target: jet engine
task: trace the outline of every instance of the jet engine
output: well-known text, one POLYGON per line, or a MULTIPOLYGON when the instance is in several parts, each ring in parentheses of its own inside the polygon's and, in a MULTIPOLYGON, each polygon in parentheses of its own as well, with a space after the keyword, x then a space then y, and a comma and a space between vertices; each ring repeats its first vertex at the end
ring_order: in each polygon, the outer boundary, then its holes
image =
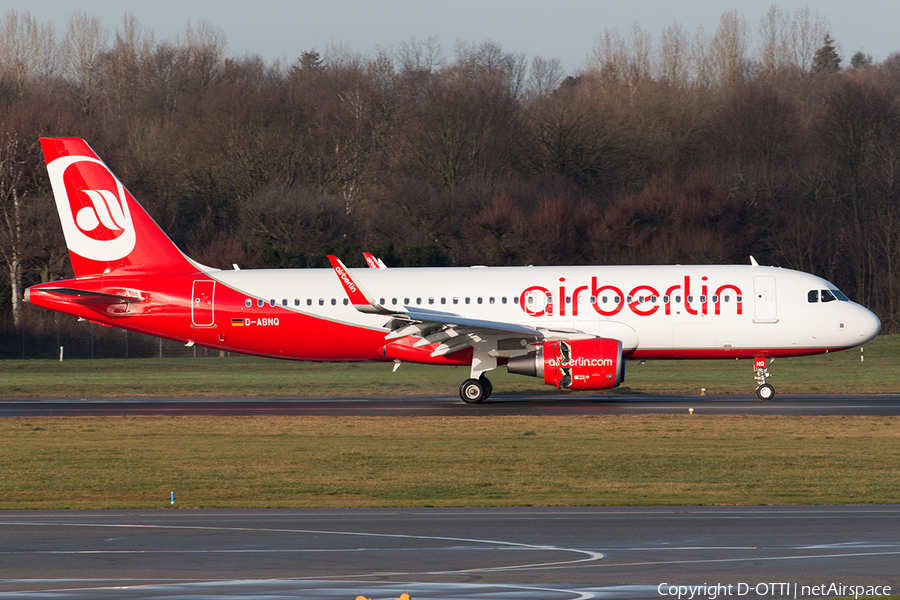
POLYGON ((624 381, 625 367, 622 357, 622 342, 616 339, 602 338, 592 339, 544 342, 534 351, 522 356, 511 357, 507 364, 509 372, 543 378, 546 384, 561 388, 592 390, 615 388, 624 381))

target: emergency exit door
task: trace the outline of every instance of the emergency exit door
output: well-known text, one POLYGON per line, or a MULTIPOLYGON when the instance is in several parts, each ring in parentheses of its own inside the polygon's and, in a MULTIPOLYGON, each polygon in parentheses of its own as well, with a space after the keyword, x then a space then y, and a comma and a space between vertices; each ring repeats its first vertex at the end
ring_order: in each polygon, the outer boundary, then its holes
POLYGON ((777 318, 776 285, 774 276, 756 276, 754 279, 754 295, 755 317, 755 322, 775 322, 777 318))

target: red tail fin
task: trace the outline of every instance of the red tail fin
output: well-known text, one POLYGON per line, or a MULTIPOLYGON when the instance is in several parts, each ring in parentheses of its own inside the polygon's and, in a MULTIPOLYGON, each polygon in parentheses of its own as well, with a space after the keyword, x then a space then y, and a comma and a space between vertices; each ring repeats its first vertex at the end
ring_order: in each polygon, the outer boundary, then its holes
POLYGON ((196 267, 181 252, 137 202, 110 170, 81 138, 41 138, 41 143, 66 241, 76 277, 86 277, 121 271, 132 273, 197 271, 196 267))

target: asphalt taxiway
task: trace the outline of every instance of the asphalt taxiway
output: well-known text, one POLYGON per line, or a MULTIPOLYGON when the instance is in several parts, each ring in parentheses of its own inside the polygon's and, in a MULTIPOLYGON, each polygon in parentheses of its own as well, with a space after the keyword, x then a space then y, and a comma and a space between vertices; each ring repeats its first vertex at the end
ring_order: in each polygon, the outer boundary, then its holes
POLYGON ((287 510, 7 511, 0 514, 0 596, 54 598, 329 598, 396 598, 405 591, 414 598, 527 599, 661 598, 660 585, 732 585, 732 598, 793 597, 783 586, 832 584, 900 587, 900 506, 757 507, 351 509, 287 510))
POLYGON ((569 395, 530 395, 498 394, 482 404, 466 404, 454 396, 378 396, 287 398, 279 397, 186 398, 148 397, 124 398, 0 398, 0 417, 159 415, 294 415, 373 416, 377 415, 444 416, 631 414, 685 414, 692 408, 695 414, 816 415, 839 415, 900 416, 900 394, 864 395, 781 395, 770 401, 760 401, 753 396, 698 396, 639 394, 569 395))

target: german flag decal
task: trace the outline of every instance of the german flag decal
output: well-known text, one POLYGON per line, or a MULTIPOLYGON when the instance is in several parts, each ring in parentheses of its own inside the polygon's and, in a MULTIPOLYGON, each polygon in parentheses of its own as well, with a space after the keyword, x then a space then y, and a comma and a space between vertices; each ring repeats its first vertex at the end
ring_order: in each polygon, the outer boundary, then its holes
POLYGON ((232 321, 232 326, 243 326, 244 324, 244 319, 242 318, 233 318, 232 321))

